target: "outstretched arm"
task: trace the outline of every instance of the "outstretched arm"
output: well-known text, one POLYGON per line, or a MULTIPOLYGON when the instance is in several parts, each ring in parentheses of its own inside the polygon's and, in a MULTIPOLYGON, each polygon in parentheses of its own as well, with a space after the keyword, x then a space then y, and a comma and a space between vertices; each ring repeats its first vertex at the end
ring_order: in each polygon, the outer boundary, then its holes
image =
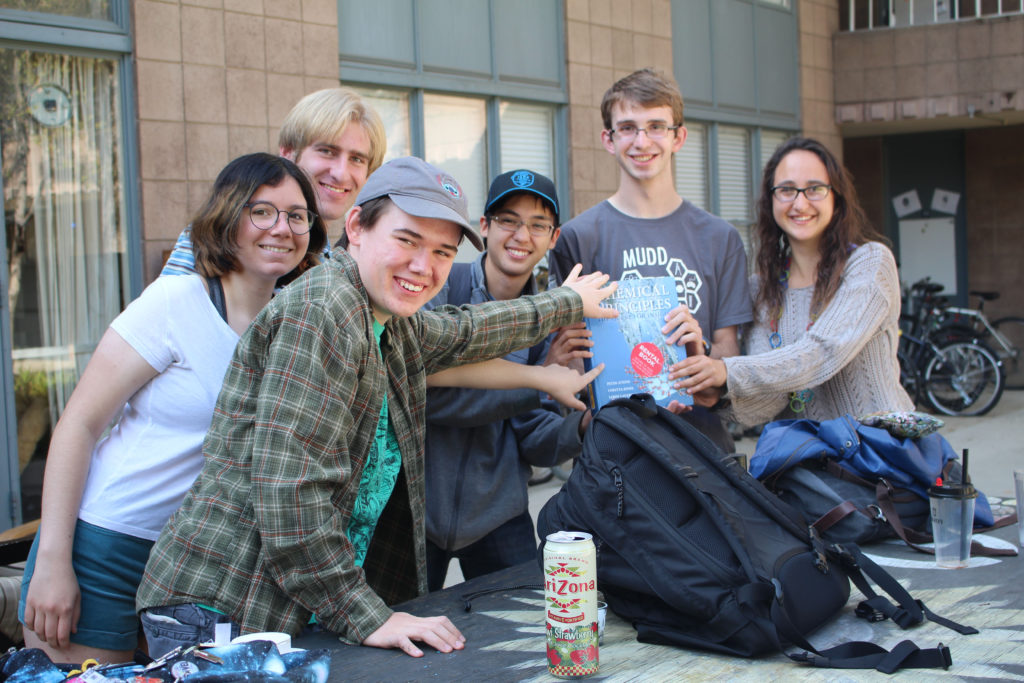
POLYGON ((456 387, 480 389, 504 389, 531 388, 546 393, 570 409, 583 410, 586 406, 574 396, 594 379, 604 368, 603 363, 582 375, 574 370, 560 365, 540 366, 527 366, 500 359, 494 359, 484 362, 454 367, 428 376, 427 383, 429 387, 456 387))

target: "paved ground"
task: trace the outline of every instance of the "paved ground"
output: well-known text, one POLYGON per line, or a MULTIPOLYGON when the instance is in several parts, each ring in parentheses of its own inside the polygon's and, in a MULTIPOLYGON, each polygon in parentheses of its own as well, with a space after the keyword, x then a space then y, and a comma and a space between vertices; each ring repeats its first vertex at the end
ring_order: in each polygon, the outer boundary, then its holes
MULTIPOLYGON (((1024 391, 1006 391, 995 408, 986 416, 966 418, 943 418, 947 425, 940 431, 958 453, 967 447, 970 451, 969 467, 972 480, 977 488, 988 496, 993 504, 998 505, 1000 499, 1012 506, 1014 497, 1012 472, 1014 468, 1024 468, 1024 391)), ((562 485, 557 478, 547 483, 530 488, 530 510, 535 521, 540 508, 562 485)), ((755 441, 749 437, 736 442, 737 451, 750 455, 754 451, 755 441)), ((451 563, 445 586, 462 581, 462 576, 456 562, 451 563)))

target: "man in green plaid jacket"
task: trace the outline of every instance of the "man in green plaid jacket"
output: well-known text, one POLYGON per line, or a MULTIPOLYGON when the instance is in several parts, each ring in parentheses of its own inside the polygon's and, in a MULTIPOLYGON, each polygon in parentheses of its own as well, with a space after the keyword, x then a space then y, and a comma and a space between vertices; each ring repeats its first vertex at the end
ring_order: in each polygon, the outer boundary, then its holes
POLYGON ((137 600, 152 657, 176 646, 212 639, 216 623, 231 623, 234 636, 240 632, 283 631, 297 636, 314 616, 318 624, 352 642, 381 647, 397 647, 414 656, 422 655, 414 640, 446 652, 462 648, 465 638, 446 617, 416 617, 387 607, 426 592, 423 457, 426 376, 461 364, 495 358, 538 342, 551 330, 589 316, 611 315, 598 304, 613 290, 599 274, 567 280, 568 285, 533 297, 434 312, 419 311, 443 286, 463 236, 482 249, 459 184, 443 171, 410 156, 387 163, 370 176, 346 222, 347 249, 285 288, 257 317, 239 343, 227 373, 204 449, 205 467, 152 550, 137 600))

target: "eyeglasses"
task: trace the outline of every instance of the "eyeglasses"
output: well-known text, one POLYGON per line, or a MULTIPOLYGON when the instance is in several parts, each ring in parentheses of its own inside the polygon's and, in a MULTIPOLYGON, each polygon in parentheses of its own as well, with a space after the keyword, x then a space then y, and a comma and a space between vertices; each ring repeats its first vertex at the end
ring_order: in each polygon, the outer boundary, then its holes
POLYGON ((824 184, 817 184, 802 188, 798 188, 794 186, 776 186, 770 189, 775 198, 781 202, 788 203, 795 201, 799 193, 803 193, 806 198, 810 201, 819 201, 825 199, 829 194, 832 189, 830 185, 824 184))
POLYGON ((633 124, 621 124, 610 131, 610 136, 618 135, 622 141, 626 141, 634 139, 640 132, 644 132, 649 139, 661 139, 667 136, 670 131, 675 131, 681 126, 670 126, 666 123, 662 122, 653 122, 644 127, 639 127, 633 124))
POLYGON ((293 234, 302 235, 309 232, 313 223, 317 217, 317 214, 307 209, 278 210, 273 204, 267 202, 252 202, 242 206, 248 209, 250 220, 255 227, 262 230, 269 230, 277 223, 282 213, 287 216, 287 223, 293 234))
POLYGON ((518 231, 521 226, 526 226, 531 236, 540 238, 549 235, 554 227, 552 224, 535 221, 530 223, 508 215, 501 215, 488 217, 502 229, 513 233, 518 231))

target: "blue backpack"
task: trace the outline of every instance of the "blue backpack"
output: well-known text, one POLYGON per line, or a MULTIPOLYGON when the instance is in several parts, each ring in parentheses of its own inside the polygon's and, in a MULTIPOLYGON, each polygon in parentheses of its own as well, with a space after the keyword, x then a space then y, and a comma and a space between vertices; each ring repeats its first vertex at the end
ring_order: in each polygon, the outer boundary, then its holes
MULTIPOLYGON (((833 542, 861 544, 897 536, 917 550, 930 553, 935 552, 920 545, 932 541, 927 489, 940 477, 945 481, 960 482, 962 475, 961 466, 950 444, 937 432, 918 438, 900 438, 881 428, 864 425, 850 415, 820 422, 804 419, 775 421, 765 426, 750 462, 750 473, 790 505, 800 511, 824 540, 833 542)), ((988 499, 980 491, 975 506, 975 528, 981 530, 1007 524, 1007 519, 995 525, 988 499)), ((1013 555, 1014 550, 988 548, 976 542, 971 545, 973 555, 1013 555)))

